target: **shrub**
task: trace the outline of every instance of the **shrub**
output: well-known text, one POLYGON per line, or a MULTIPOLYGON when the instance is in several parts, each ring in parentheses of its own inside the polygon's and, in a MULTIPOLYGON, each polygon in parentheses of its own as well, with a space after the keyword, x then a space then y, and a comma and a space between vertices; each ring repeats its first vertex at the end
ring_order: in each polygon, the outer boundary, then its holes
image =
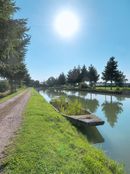
POLYGON ((81 103, 77 100, 71 101, 67 98, 65 96, 61 96, 61 97, 54 99, 51 101, 51 104, 58 109, 61 113, 69 115, 78 115, 85 114, 85 112, 87 111, 83 110, 83 107, 81 103))
POLYGON ((84 89, 88 88, 88 85, 85 83, 81 83, 80 85, 80 89, 84 89))
POLYGON ((116 91, 119 91, 121 89, 118 87, 116 87, 116 91))
POLYGON ((4 92, 8 90, 9 89, 9 85, 8 81, 4 80, 1 80, 0 83, 0 92, 4 92))
POLYGON ((76 100, 73 102, 71 101, 68 106, 67 109, 66 113, 69 115, 79 115, 83 114, 82 104, 78 102, 80 101, 76 100))

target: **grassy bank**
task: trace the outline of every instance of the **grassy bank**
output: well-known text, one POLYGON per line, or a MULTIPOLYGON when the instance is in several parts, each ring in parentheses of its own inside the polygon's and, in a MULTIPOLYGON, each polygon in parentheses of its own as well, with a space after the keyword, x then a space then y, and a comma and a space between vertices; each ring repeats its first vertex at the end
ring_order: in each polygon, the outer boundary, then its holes
POLYGON ((4 162, 5 169, 4 173, 9 174, 55 174, 123 174, 122 167, 106 157, 103 152, 100 151, 91 146, 87 141, 81 134, 77 132, 76 128, 72 126, 69 122, 54 110, 37 92, 33 90, 32 95, 24 114, 23 122, 22 127, 19 132, 13 145, 9 148, 8 153, 9 155, 4 162))
POLYGON ((9 99, 13 98, 14 97, 24 91, 26 88, 19 88, 16 92, 12 93, 5 93, 5 97, 4 95, 1 99, 0 97, 0 103, 2 103, 8 100, 9 99))
POLYGON ((103 87, 89 88, 83 88, 71 86, 72 87, 68 86, 69 87, 65 86, 66 87, 62 86, 58 86, 60 87, 50 87, 50 89, 66 90, 71 91, 83 91, 93 93, 101 94, 116 95, 125 95, 129 97, 130 95, 130 88, 117 87, 113 87, 111 91, 110 87, 105 87, 107 88, 103 87))
MULTIPOLYGON (((128 90, 130 90, 130 87, 112 87, 112 91, 113 89, 114 91, 118 89, 119 90, 125 90, 123 89, 128 90)), ((96 89, 101 89, 106 90, 104 89, 109 90, 111 91, 111 87, 100 87, 102 86, 98 87, 97 85, 96 89)))

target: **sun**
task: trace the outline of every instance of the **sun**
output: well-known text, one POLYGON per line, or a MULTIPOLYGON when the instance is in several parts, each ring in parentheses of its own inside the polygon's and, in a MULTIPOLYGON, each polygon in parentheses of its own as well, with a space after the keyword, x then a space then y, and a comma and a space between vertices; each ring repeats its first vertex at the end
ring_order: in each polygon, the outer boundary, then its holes
POLYGON ((54 27, 56 31, 61 37, 65 38, 69 38, 75 35, 79 29, 79 19, 78 17, 74 12, 66 10, 67 11, 61 11, 56 17, 54 21, 54 27))

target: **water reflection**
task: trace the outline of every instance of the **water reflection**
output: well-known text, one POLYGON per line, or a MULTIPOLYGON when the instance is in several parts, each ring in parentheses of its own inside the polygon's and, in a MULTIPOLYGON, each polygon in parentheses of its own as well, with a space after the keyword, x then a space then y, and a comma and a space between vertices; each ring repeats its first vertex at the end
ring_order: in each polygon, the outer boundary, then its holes
POLYGON ((88 95, 88 92, 84 91, 80 91, 79 90, 78 95, 84 98, 85 97, 88 95))
POLYGON ((125 97, 121 96, 116 96, 116 98, 117 100, 123 102, 121 101, 125 101, 125 97))
POLYGON ((66 95, 63 91, 59 90, 52 90, 54 89, 51 90, 47 89, 49 90, 45 90, 44 93, 47 94, 50 99, 54 98, 54 97, 62 95, 66 96, 66 95))
MULTIPOLYGON (((51 99, 57 96, 59 96, 63 95, 67 97, 72 100, 78 99, 78 101, 82 104, 83 108, 84 108, 92 113, 96 113, 100 105, 99 102, 95 96, 95 94, 89 93, 82 91, 78 92, 74 91, 70 91, 54 90, 47 90, 43 92, 51 99)), ((107 118, 107 122, 109 123, 111 127, 114 127, 118 120, 118 115, 122 113, 123 111, 123 105, 122 103, 125 99, 125 97, 121 96, 117 96, 113 97, 112 95, 107 96, 106 94, 104 100, 101 104, 101 108, 103 112, 105 117, 107 118)))
POLYGON ((92 113, 95 113, 99 106, 99 103, 97 99, 87 99, 86 96, 84 98, 79 96, 69 95, 68 97, 70 98, 68 99, 75 100, 77 99, 82 105, 82 107, 92 113))
POLYGON ((91 113, 95 113, 99 106, 99 103, 97 99, 87 99, 85 100, 86 104, 86 109, 90 111, 91 113))
POLYGON ((109 102, 105 100, 105 101, 102 105, 102 111, 104 112, 106 119, 107 117, 107 122, 109 123, 111 127, 114 127, 115 125, 116 122, 117 124, 118 116, 119 114, 123 112, 123 104, 121 102, 117 101, 113 101, 113 97, 111 95, 110 97, 110 102, 109 102))
POLYGON ((42 95, 49 101, 54 97, 59 95, 63 95, 68 96, 71 100, 77 99, 82 103, 84 107, 92 112, 104 120, 106 119, 106 123, 102 126, 99 126, 98 129, 95 127, 84 127, 82 126, 78 127, 76 126, 79 131, 87 138, 89 142, 94 143, 99 143, 95 146, 102 149, 115 160, 117 160, 124 163, 126 167, 125 168, 127 173, 129 174, 130 172, 130 167, 129 163, 130 159, 130 134, 127 132, 130 132, 130 125, 129 127, 130 119, 129 115, 130 111, 130 98, 125 96, 115 95, 117 96, 105 95, 88 93, 83 91, 78 92, 76 91, 73 92, 71 91, 48 90, 42 92, 42 95))
POLYGON ((89 142, 93 144, 102 143, 104 142, 104 138, 103 137, 95 126, 91 127, 85 126, 86 125, 82 125, 75 128, 79 129, 77 130, 79 131, 86 137, 89 142))

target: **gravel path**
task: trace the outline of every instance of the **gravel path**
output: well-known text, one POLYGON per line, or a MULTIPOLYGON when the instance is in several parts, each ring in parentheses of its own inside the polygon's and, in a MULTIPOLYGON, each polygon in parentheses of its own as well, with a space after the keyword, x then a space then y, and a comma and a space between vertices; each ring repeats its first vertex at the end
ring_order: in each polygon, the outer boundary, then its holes
POLYGON ((29 89, 28 92, 26 89, 26 91, 12 98, 5 102, 0 104, 0 158, 3 158, 4 156, 4 151, 6 146, 8 146, 11 140, 14 136, 20 125, 22 118, 22 113, 30 97, 30 93, 29 89))

